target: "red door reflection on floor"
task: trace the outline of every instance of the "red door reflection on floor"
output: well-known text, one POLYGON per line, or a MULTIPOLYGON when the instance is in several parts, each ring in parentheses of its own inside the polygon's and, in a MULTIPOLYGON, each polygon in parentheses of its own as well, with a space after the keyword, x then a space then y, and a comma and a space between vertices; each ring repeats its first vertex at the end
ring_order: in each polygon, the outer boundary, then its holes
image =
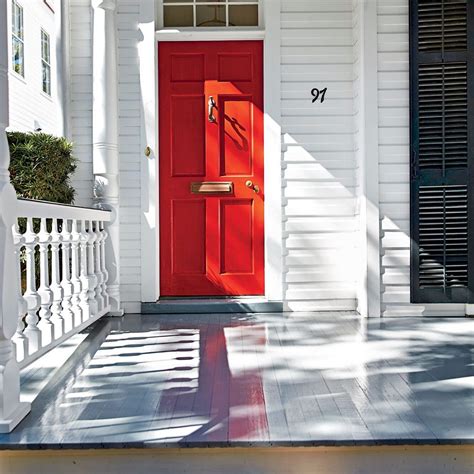
MULTIPOLYGON (((176 426, 198 424, 196 420, 207 419, 191 433, 179 441, 185 443, 195 443, 245 441, 269 441, 269 431, 262 374, 258 362, 258 352, 265 352, 267 339, 265 326, 248 323, 244 321, 233 321, 229 325, 215 324, 211 323, 207 325, 179 324, 161 325, 162 330, 199 329, 199 367, 197 380, 180 377, 179 380, 188 380, 185 389, 172 388, 163 392, 157 411, 158 418, 170 419, 170 425, 176 426)), ((186 344, 182 343, 175 351, 183 356, 191 353, 186 351, 186 344)), ((170 374, 171 380, 178 380, 170 374)), ((192 356, 188 356, 191 365, 192 356)))
POLYGON ((160 276, 162 296, 195 296, 264 295, 264 179, 263 148, 263 50, 261 41, 225 41, 221 42, 159 42, 160 184, 160 276))

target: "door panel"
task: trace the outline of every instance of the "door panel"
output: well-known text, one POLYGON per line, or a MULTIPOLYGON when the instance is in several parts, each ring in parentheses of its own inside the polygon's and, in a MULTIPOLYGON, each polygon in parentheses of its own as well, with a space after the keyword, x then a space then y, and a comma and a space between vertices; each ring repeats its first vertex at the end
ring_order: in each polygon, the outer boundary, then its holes
POLYGON ((172 138, 171 161, 172 159, 172 176, 203 176, 205 173, 205 139, 204 132, 205 128, 204 119, 204 95, 177 95, 171 97, 171 122, 174 124, 170 131, 172 138))
POLYGON ((206 203, 204 199, 194 200, 183 200, 172 200, 172 244, 173 266, 172 270, 173 274, 194 274, 205 275, 206 269, 205 234, 206 220, 206 203), (192 240, 188 236, 193 236, 192 240))
POLYGON ((220 133, 223 138, 220 151, 221 161, 221 167, 220 171, 222 176, 231 175, 252 175, 253 140, 252 127, 252 98, 248 96, 229 95, 231 96, 219 96, 219 104, 223 111, 224 120, 220 122, 221 128, 220 133))
POLYGON ((254 251, 253 232, 253 199, 238 199, 226 200, 222 199, 220 203, 220 213, 219 217, 220 227, 220 250, 221 274, 253 274, 254 251))
POLYGON ((230 53, 226 53, 222 54, 218 54, 218 81, 232 81, 236 82, 249 81, 253 81, 253 67, 252 54, 230 53))
POLYGON ((262 43, 257 41, 227 42, 159 43, 160 162, 160 275, 162 296, 264 295, 264 193, 263 144, 263 56, 262 43), (211 192, 221 182, 231 184, 231 193, 219 192, 201 193, 206 189, 211 192))
POLYGON ((200 82, 204 81, 204 67, 205 55, 198 53, 193 54, 186 53, 184 54, 171 54, 171 66, 170 70, 171 76, 171 82, 189 82, 196 81, 200 82))

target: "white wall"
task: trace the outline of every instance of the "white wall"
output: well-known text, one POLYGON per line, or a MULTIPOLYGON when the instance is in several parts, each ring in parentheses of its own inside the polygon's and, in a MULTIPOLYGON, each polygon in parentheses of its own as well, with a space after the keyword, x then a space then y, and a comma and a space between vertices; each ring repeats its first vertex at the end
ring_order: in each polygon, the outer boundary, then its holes
POLYGON ((120 192, 121 276, 121 297, 124 309, 129 312, 138 312, 140 308, 141 292, 141 235, 140 231, 141 213, 141 187, 140 172, 141 160, 146 159, 143 153, 141 141, 141 102, 138 53, 137 45, 140 38, 138 27, 140 8, 140 0, 119 0, 118 5, 117 17, 118 33, 119 90, 119 147, 120 169, 120 192))
POLYGON ((70 40, 69 58, 70 68, 70 100, 69 109, 71 129, 71 138, 74 143, 74 153, 79 161, 76 171, 72 178, 72 183, 77 192, 75 202, 78 205, 88 206, 92 204, 93 193, 92 150, 92 9, 89 0, 70 0, 69 10, 70 40))
MULTIPOLYGON (((124 309, 128 312, 140 312, 140 261, 141 257, 140 244, 140 160, 143 156, 140 143, 141 105, 138 69, 138 18, 141 0, 119 0, 117 10, 119 81, 119 148, 120 194, 121 296, 124 309)), ((80 162, 72 181, 77 193, 76 204, 89 206, 93 201, 92 139, 92 25, 93 15, 90 0, 70 0, 70 30, 71 46, 70 53, 71 75, 71 102, 70 111, 71 117, 72 139, 75 144, 75 155, 79 158, 80 162)))
POLYGON ((358 239, 360 247, 355 264, 356 293, 358 301, 357 304, 359 311, 361 302, 366 294, 366 275, 364 269, 364 261, 367 257, 367 253, 364 249, 364 241, 362 237, 362 232, 365 222, 361 222, 360 209, 360 196, 362 191, 361 187, 362 179, 361 173, 363 173, 364 168, 362 165, 363 155, 363 147, 360 145, 363 140, 363 131, 361 126, 362 114, 361 93, 360 89, 361 85, 362 65, 361 19, 360 18, 361 12, 359 0, 352 0, 352 38, 353 46, 352 50, 353 70, 353 118, 354 128, 353 132, 354 146, 354 152, 356 171, 356 177, 357 181, 355 191, 357 198, 357 206, 356 210, 357 214, 359 232, 358 239))
POLYGON ((409 226, 410 221, 409 164, 409 65, 408 0, 378 0, 378 64, 379 136, 379 170, 380 182, 379 187, 381 220, 382 284, 382 312, 383 316, 424 315, 464 315, 464 305, 410 305, 410 249, 409 226))
POLYGON ((282 84, 281 110, 284 147, 283 159, 284 231, 285 295, 289 308, 295 310, 354 310, 356 306, 356 272, 357 246, 356 187, 357 183, 354 147, 352 0, 317 1, 309 0, 283 0, 281 18, 281 56, 282 84), (311 91, 313 87, 328 88, 324 103, 312 103, 311 91))
MULTIPOLYGON (((357 0, 282 0, 281 23, 281 121, 283 137, 282 170, 284 253, 284 295, 287 308, 294 310, 352 310, 356 309, 361 259, 357 198, 358 188, 359 112, 358 15, 357 0), (325 102, 312 104, 312 87, 328 87, 325 102)), ((409 141, 408 42, 408 0, 378 0, 378 92, 379 134, 380 213, 381 218, 382 312, 384 316, 427 314, 464 314, 464 305, 437 305, 429 307, 409 304, 409 141)), ((140 0, 119 0, 117 13, 119 58, 119 132, 121 211, 121 287, 125 310, 138 312, 140 299, 140 275, 141 253, 140 218, 141 162, 144 158, 141 139, 141 106, 138 49, 140 34, 138 28, 140 0)), ((71 107, 72 135, 81 163, 73 181, 78 193, 77 203, 88 205, 92 203, 92 49, 90 0, 71 0, 71 107)))
MULTIPOLYGON (((27 131, 33 131, 40 127, 44 133, 60 134, 61 126, 60 110, 57 105, 56 96, 56 90, 55 15, 42 0, 19 0, 18 3, 23 7, 24 25, 25 77, 22 77, 13 71, 10 59, 9 90, 10 125, 8 130, 27 131), (52 93, 50 97, 42 91, 41 44, 41 27, 50 35, 52 68, 52 93)), ((7 1, 9 31, 11 35, 11 11, 12 5, 11 1, 7 1)), ((11 36, 8 45, 9 59, 12 54, 11 36)))
MULTIPOLYGON (((289 310, 324 309, 354 310, 356 306, 355 261, 357 255, 356 180, 356 166, 354 157, 352 0, 338 0, 324 2, 283 0, 281 13, 282 125, 284 143, 283 158, 284 229, 285 297, 289 310), (314 87, 329 87, 324 104, 312 104, 310 91, 314 87)), ((140 139, 140 92, 137 45, 138 41, 139 0, 119 0, 118 5, 120 174, 121 188, 121 290, 125 309, 136 312, 139 308, 140 294, 140 227, 140 160, 144 159, 140 139)), ((80 204, 90 204, 92 199, 91 132, 92 89, 91 74, 91 25, 90 0, 71 0, 70 16, 71 26, 71 106, 73 138, 81 164, 74 180, 80 204)))

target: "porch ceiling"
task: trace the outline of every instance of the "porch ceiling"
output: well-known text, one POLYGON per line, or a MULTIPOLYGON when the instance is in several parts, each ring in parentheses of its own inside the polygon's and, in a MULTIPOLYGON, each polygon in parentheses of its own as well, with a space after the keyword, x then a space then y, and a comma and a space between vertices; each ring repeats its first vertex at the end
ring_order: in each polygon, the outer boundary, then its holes
POLYGON ((69 447, 137 447, 235 445, 303 445, 472 443, 474 439, 472 339, 472 321, 465 319, 429 319, 413 318, 364 320, 349 314, 282 313, 259 315, 129 315, 122 319, 107 319, 99 321, 65 364, 58 369, 33 402, 31 414, 10 434, 0 436, 0 446, 6 449, 69 447))

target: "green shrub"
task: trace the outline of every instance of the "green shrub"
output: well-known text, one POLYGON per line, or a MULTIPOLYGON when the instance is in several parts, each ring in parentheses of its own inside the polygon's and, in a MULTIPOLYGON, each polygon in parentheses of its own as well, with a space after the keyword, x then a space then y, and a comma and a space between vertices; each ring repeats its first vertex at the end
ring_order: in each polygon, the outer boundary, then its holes
POLYGON ((7 132, 11 156, 10 169, 11 181, 19 197, 69 204, 73 204, 75 192, 70 183, 70 177, 76 168, 76 160, 72 155, 73 144, 64 138, 42 133, 7 132))

